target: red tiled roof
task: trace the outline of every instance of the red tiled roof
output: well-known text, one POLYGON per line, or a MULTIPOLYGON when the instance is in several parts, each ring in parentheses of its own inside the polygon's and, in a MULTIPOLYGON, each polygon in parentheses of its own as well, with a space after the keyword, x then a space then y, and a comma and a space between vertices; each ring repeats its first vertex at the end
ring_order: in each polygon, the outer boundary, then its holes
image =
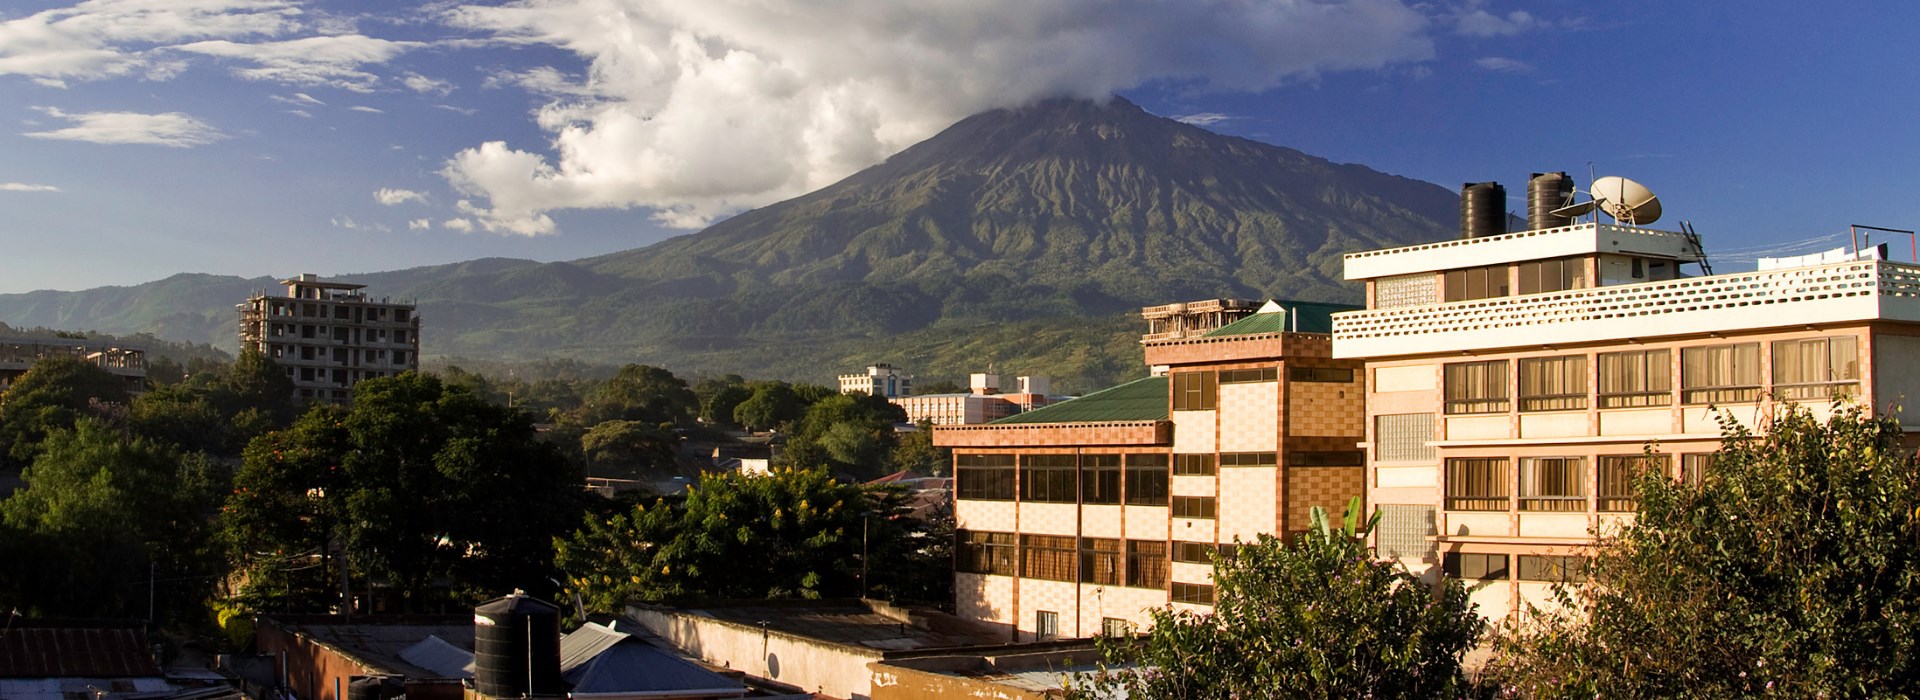
POLYGON ((152 658, 143 630, 127 627, 24 627, 17 624, 0 637, 0 677, 26 678, 158 676, 162 673, 152 658))

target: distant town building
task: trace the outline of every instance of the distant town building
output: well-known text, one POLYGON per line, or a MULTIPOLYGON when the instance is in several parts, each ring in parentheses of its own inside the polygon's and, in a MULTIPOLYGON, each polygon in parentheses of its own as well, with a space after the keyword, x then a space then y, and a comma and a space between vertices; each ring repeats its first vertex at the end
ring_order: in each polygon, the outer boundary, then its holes
POLYGON ((889 364, 881 363, 866 367, 866 372, 838 375, 841 394, 863 393, 890 398, 911 396, 913 376, 889 364))
POLYGON ((970 425, 983 424, 1042 407, 1062 398, 1049 396, 1050 381, 1044 377, 1019 376, 1013 393, 1001 393, 1000 375, 988 373, 970 374, 970 390, 965 393, 932 394, 900 397, 891 401, 907 412, 909 422, 929 421, 934 425, 970 425))
POLYGON ((4 391, 39 360, 60 357, 66 357, 86 361, 127 380, 129 392, 143 391, 148 369, 145 350, 141 349, 79 339, 0 339, 0 391, 4 391))
POLYGON ((1144 307, 1140 313, 1148 325, 1148 332, 1142 336, 1142 343, 1202 336, 1211 331, 1253 314, 1260 308, 1262 302, 1242 299, 1214 299, 1144 307))
POLYGON ((295 385, 297 398, 343 402, 349 400, 351 387, 362 380, 389 376, 418 368, 419 320, 414 304, 371 298, 361 291, 365 285, 324 281, 309 273, 279 282, 286 287, 285 297, 259 292, 237 306, 242 346, 258 350, 284 369, 295 385))
POLYGON ((1211 556, 1261 535, 1303 532, 1315 505, 1337 513, 1366 489, 1363 451, 1365 378, 1360 362, 1331 357, 1330 314, 1354 307, 1281 300, 1203 334, 1169 337, 1165 326, 1149 326, 1144 361, 1156 370, 1148 377, 983 425, 955 425, 935 427, 934 443, 954 451, 956 543, 955 608, 959 617, 995 626, 1012 641, 1081 638, 1142 628, 1150 622, 1148 610, 1165 606, 1205 612, 1214 601, 1211 556))

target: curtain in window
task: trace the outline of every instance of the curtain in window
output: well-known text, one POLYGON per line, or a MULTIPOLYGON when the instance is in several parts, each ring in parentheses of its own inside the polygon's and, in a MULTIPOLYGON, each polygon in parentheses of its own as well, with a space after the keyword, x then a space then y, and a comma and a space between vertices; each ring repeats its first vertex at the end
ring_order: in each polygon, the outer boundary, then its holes
POLYGON ((1622 408, 1667 405, 1671 400, 1671 368, 1669 350, 1662 349, 1599 354, 1597 359, 1599 408, 1622 408))
POLYGON ((1528 511, 1584 511, 1587 476, 1584 459, 1576 457, 1556 457, 1552 458, 1525 458, 1520 461, 1520 509, 1528 511))
POLYGON ((1683 403, 1702 404, 1733 402, 1749 402, 1757 399, 1760 391, 1760 345, 1756 343, 1736 344, 1682 349, 1683 403))
POLYGON ((1826 399, 1837 393, 1850 393, 1858 378, 1857 339, 1852 336, 1773 342, 1773 381, 1777 395, 1787 399, 1826 399))
POLYGON ((1133 587, 1164 589, 1167 585, 1170 565, 1168 558, 1167 542, 1162 541, 1128 540, 1127 545, 1127 585, 1133 587))
POLYGON ((1668 472, 1669 458, 1664 455, 1625 455, 1603 456, 1598 459, 1598 489, 1596 494, 1600 512, 1630 512, 1636 508, 1636 500, 1633 489, 1633 481, 1644 471, 1653 470, 1664 474, 1668 472))
POLYGON ((1481 511, 1505 511, 1508 506, 1508 460, 1504 458, 1454 458, 1446 461, 1446 506, 1448 510, 1481 511))
POLYGON ((1444 373, 1445 383, 1446 412, 1450 414, 1461 414, 1503 412, 1508 409, 1507 374, 1507 360, 1502 360, 1446 364, 1444 373))
POLYGON ((1586 358, 1583 354, 1565 357, 1527 358, 1519 361, 1519 381, 1520 411, 1543 411, 1585 409, 1587 396, 1587 379, 1586 358))

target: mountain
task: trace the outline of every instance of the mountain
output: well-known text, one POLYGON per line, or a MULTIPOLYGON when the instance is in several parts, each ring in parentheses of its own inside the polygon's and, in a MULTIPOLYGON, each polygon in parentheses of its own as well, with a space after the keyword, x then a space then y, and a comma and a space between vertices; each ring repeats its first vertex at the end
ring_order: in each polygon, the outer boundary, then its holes
MULTIPOLYGON (((927 377, 953 377, 993 365, 1008 372, 1050 374, 1065 388, 1089 389, 1138 372, 1138 306, 1221 296, 1356 302, 1359 289, 1341 282, 1341 253, 1444 239, 1452 234, 1457 198, 1439 186, 1213 132, 1150 114, 1120 98, 1105 102, 1060 99, 975 115, 881 163, 813 193, 737 215, 699 232, 638 249, 561 264, 496 259, 354 276, 374 293, 420 300, 428 353, 505 359, 563 356, 604 363, 649 362, 687 373, 731 372, 819 381, 870 362, 891 360, 927 377)), ((232 346, 232 304, 271 281, 182 275, 135 287, 0 296, 0 322, 133 332, 232 346)))

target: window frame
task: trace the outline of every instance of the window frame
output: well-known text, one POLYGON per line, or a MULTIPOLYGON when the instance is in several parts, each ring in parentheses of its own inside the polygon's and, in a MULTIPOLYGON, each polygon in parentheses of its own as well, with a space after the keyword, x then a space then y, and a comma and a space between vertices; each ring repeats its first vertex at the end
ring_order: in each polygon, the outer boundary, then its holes
POLYGON ((1217 502, 1215 497, 1209 496, 1180 496, 1176 495, 1169 498, 1170 517, 1180 518, 1213 520, 1217 518, 1217 502))
POLYGON ((1832 399, 1838 389, 1851 389, 1842 393, 1857 396, 1860 378, 1859 339, 1852 334, 1814 338, 1777 340, 1770 342, 1772 394, 1779 399, 1799 401, 1832 399), (1783 348, 1819 346, 1819 353, 1825 360, 1818 368, 1783 360, 1783 348), (1810 370, 1821 377, 1814 379, 1785 376, 1795 370, 1810 370), (1849 357, 1843 361, 1837 356, 1836 341, 1844 341, 1849 357))
POLYGON ((1762 394, 1761 343, 1756 341, 1681 348, 1681 400, 1683 405, 1713 405, 1725 403, 1756 403, 1762 394), (1732 376, 1723 378, 1711 376, 1721 369, 1705 366, 1710 357, 1698 362, 1691 357, 1715 352, 1727 352, 1729 364, 1723 369, 1732 376), (1752 378, 1750 382, 1742 382, 1748 375, 1752 378), (1750 364, 1741 361, 1750 358, 1750 364), (1710 376, 1695 376, 1702 373, 1710 376))
POLYGON ((1355 381, 1356 369, 1349 367, 1329 367, 1299 366, 1289 365, 1288 372, 1288 382, 1311 383, 1351 383, 1355 381))
POLYGON ((1587 356, 1582 353, 1581 354, 1520 358, 1517 363, 1516 402, 1521 412, 1539 412, 1585 410, 1588 406, 1589 389, 1587 356), (1529 393, 1530 387, 1538 390, 1561 389, 1557 392, 1529 393), (1556 384, 1560 386, 1533 386, 1539 384, 1556 384))
POLYGON ((1081 537, 1080 542, 1079 582, 1107 586, 1123 586, 1125 579, 1125 549, 1124 540, 1115 538, 1095 538, 1081 537))
POLYGON ((1443 272, 1444 302, 1459 302, 1508 297, 1511 292, 1510 265, 1503 263, 1494 265, 1452 269, 1443 272), (1476 293, 1475 286, 1480 287, 1476 293))
POLYGON ((960 500, 1015 501, 1019 492, 1018 481, 1017 455, 1010 453, 973 454, 955 455, 955 499, 960 500), (988 458, 1006 458, 1007 464, 985 464, 988 458), (966 464, 971 459, 976 464, 966 464))
POLYGON ((1527 261, 1516 264, 1517 290, 1520 295, 1566 291, 1588 288, 1585 257, 1575 256, 1542 260, 1527 261))
POLYGON ((1641 472, 1650 469, 1662 474, 1668 474, 1672 463, 1669 455, 1659 453, 1643 454, 1601 455, 1596 458, 1596 503, 1598 511, 1604 513, 1634 512, 1637 508, 1637 498, 1633 488, 1633 481, 1638 478, 1641 472))
POLYGON ((955 529, 956 555, 955 572, 988 575, 1017 576, 1019 569, 1018 539, 1016 533, 955 529))
POLYGON ((1168 543, 1163 540, 1126 540, 1126 587, 1166 590, 1171 570, 1168 543))
POLYGON ((1216 410, 1218 403, 1218 374, 1214 371, 1177 371, 1169 373, 1171 390, 1172 411, 1185 411, 1216 410))
POLYGON ((1277 382, 1277 368, 1273 367, 1219 370, 1217 381, 1219 385, 1254 383, 1277 382))
POLYGON ((1511 486, 1512 468, 1511 458, 1506 457, 1465 457, 1445 459, 1444 510, 1474 512, 1507 512, 1512 506, 1511 486), (1470 492, 1464 486, 1477 484, 1496 487, 1485 493, 1470 492), (1484 474, 1474 474, 1469 472, 1487 472, 1484 474))
POLYGON ((1604 410, 1669 406, 1673 402, 1674 376, 1671 350, 1667 348, 1648 349, 1600 353, 1595 356, 1597 407, 1604 410))
POLYGON ((1519 487, 1518 502, 1519 510, 1525 512, 1585 512, 1591 477, 1586 458, 1577 456, 1519 457, 1519 487))
POLYGON ((1506 359, 1496 359, 1443 364, 1442 396, 1445 415, 1468 415, 1505 413, 1511 409, 1510 362, 1506 359), (1474 368, 1481 368, 1482 377, 1471 376, 1474 368))
POLYGON ((1210 584, 1204 584, 1180 582, 1172 582, 1169 588, 1170 602, 1179 603, 1211 606, 1215 604, 1215 587, 1210 584))
POLYGON ((1123 460, 1123 504, 1130 506, 1150 506, 1165 507, 1169 506, 1170 486, 1170 455, 1155 453, 1126 454, 1123 460), (1158 486, 1156 492, 1149 492, 1150 488, 1158 486))
POLYGON ((1278 452, 1233 452, 1219 454, 1219 466, 1223 468, 1254 467, 1278 467, 1278 452))
POLYGON ((1122 454, 1082 454, 1080 460, 1080 481, 1081 503, 1089 505, 1120 505, 1124 500, 1122 484, 1124 470, 1122 454))
POLYGON ((1536 555, 1516 554, 1513 568, 1514 578, 1524 581, 1560 583, 1584 583, 1587 579, 1590 562, 1588 557, 1576 555, 1536 555))
POLYGON ((1056 581, 1075 582, 1077 578, 1078 552, 1076 537, 1032 534, 1020 534, 1020 577, 1056 581))
POLYGON ((1215 455, 1208 453, 1195 453, 1191 454, 1173 454, 1171 476, 1214 476, 1217 472, 1217 464, 1215 455))
POLYGON ((1460 580, 1492 581, 1509 579, 1512 575, 1511 557, 1506 554, 1447 552, 1442 557, 1442 572, 1444 576, 1460 580))
POLYGON ((1079 472, 1078 455, 1068 454, 1021 454, 1019 461, 1019 493, 1021 502, 1072 504, 1079 503, 1079 472), (1063 460, 1072 464, 1050 463, 1063 460))

